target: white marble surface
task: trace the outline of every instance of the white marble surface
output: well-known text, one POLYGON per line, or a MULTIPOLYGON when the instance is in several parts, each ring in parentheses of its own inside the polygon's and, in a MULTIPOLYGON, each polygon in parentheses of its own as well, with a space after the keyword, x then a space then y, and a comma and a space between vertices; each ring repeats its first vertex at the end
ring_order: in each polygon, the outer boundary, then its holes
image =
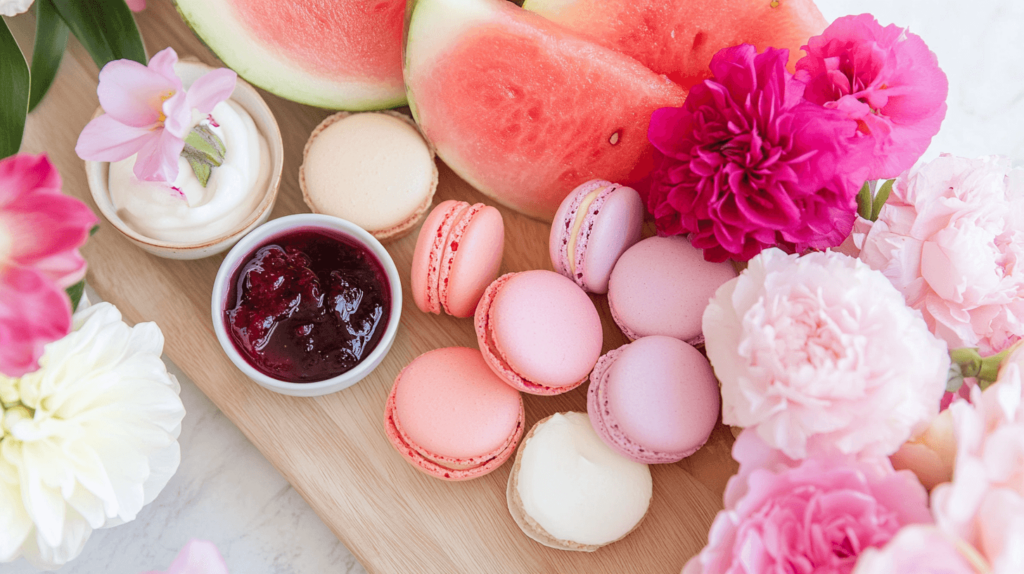
MULTIPOLYGON (((149 569, 166 567, 189 537, 212 539, 221 549, 233 574, 358 574, 366 572, 274 468, 188 379, 172 367, 182 382, 182 398, 187 409, 181 439, 183 457, 181 467, 164 492, 132 523, 95 533, 81 556, 59 572, 71 574, 132 574, 149 569)), ((1024 162, 1024 52, 1019 44, 1024 34, 1024 2, 1015 0, 817 0, 827 19, 845 14, 867 12, 875 14, 883 24, 897 23, 922 36, 937 55, 950 80, 947 117, 926 158, 944 151, 965 155, 1003 154, 1024 162)), ((34 571, 23 561, 0 566, 2 574, 26 574, 34 571)))

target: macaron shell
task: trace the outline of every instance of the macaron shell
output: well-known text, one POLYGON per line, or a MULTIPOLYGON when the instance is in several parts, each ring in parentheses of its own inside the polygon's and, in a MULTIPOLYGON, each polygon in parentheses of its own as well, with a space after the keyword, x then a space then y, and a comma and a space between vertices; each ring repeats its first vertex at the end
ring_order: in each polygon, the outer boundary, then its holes
POLYGON ((677 339, 663 336, 644 337, 607 353, 599 361, 593 372, 588 397, 588 413, 595 430, 605 443, 633 461, 649 464, 676 462, 696 452, 708 439, 716 424, 720 407, 719 388, 707 359, 691 346, 677 339))
POLYGON ((590 298, 569 279, 550 271, 535 270, 501 276, 488 289, 476 311, 476 328, 480 347, 489 366, 514 387, 533 394, 560 394, 583 383, 600 355, 603 334, 599 315, 590 298))
POLYGON ((512 455, 524 429, 524 409, 520 395, 492 373, 477 350, 465 348, 445 348, 428 352, 411 362, 397 377, 387 402, 385 414, 385 430, 394 447, 413 465, 430 475, 451 480, 464 480, 483 475, 498 467, 512 455))
POLYGON ((580 185, 567 195, 560 205, 554 217, 549 236, 549 255, 556 272, 576 281, 570 269, 568 247, 578 210, 585 197, 594 191, 613 185, 610 181, 598 180, 593 180, 580 185))
POLYGON ((649 237, 629 248, 616 262, 609 281, 608 300, 613 318, 624 334, 633 340, 652 335, 665 335, 694 343, 701 335, 701 323, 704 310, 718 287, 737 276, 734 268, 729 262, 715 263, 705 261, 700 250, 692 247, 686 237, 649 237))
POLYGON ((644 214, 644 205, 639 195, 633 188, 618 186, 599 205, 595 202, 591 207, 591 212, 580 233, 583 237, 577 239, 577 250, 576 276, 581 278, 582 287, 590 293, 601 294, 607 293, 609 280, 614 266, 621 255, 640 240, 644 214))
POLYGON ((447 200, 437 205, 429 214, 420 230, 412 260, 410 286, 414 301, 419 309, 424 312, 440 314, 441 306, 437 288, 441 264, 441 257, 447 238, 459 215, 469 204, 461 201, 447 200))
POLYGON ((471 317, 487 286, 497 278, 501 266, 504 244, 504 228, 502 216, 494 207, 477 204, 469 209, 452 231, 452 235, 446 245, 446 260, 439 281, 439 297, 446 311, 456 317, 471 317))

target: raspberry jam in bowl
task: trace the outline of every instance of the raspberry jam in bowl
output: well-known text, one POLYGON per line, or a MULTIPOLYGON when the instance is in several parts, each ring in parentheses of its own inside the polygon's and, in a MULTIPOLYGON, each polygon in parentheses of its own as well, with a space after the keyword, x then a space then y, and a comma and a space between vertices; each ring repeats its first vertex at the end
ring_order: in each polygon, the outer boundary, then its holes
POLYGON ((326 215, 306 214, 278 218, 260 227, 242 239, 226 257, 217 274, 212 296, 212 317, 217 337, 226 354, 241 371, 266 389, 295 396, 317 396, 345 389, 367 376, 383 359, 395 339, 402 305, 400 280, 392 258, 375 238, 350 222, 326 215))

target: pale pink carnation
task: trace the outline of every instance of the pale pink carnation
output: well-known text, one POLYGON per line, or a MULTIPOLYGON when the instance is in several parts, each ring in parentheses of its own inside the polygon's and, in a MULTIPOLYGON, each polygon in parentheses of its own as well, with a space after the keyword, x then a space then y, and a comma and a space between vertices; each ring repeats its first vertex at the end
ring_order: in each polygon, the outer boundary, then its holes
POLYGON ((858 123, 858 129, 853 138, 869 142, 873 151, 867 158, 867 179, 880 179, 894 177, 912 166, 927 148, 932 138, 938 131, 947 109, 948 80, 938 65, 937 59, 920 37, 894 25, 882 26, 869 14, 837 18, 821 35, 810 38, 806 47, 807 55, 798 61, 796 78, 808 84, 803 96, 809 101, 840 112, 858 123))
POLYGON ((910 309, 883 275, 854 258, 836 252, 818 252, 799 257, 770 248, 753 259, 743 274, 720 287, 702 315, 707 353, 722 387, 723 423, 753 428, 766 443, 796 459, 835 450, 848 455, 887 456, 936 416, 947 379, 949 360, 945 344, 929 332, 919 312, 910 309))
POLYGON ((951 407, 958 447, 952 482, 940 485, 932 492, 932 508, 939 526, 973 545, 988 560, 994 574, 1019 574, 1024 571, 1024 397, 1022 393, 1022 357, 1017 352, 1002 366, 997 382, 983 392, 977 387, 972 389, 971 402, 957 400, 951 407))
POLYGON ((984 560, 973 547, 932 525, 912 525, 903 528, 883 549, 870 548, 861 554, 852 574, 984 574, 990 571, 984 560))
POLYGON ((1024 265, 1020 265, 1024 251, 1024 171, 1012 169, 1008 159, 993 156, 976 159, 967 159, 944 155, 935 160, 899 177, 886 204, 865 240, 860 258, 873 268, 881 271, 903 295, 910 306, 921 311, 930 329, 947 342, 950 348, 979 347, 983 356, 998 353, 1024 335, 1024 265))
POLYGON ((885 459, 860 460, 835 455, 796 461, 770 448, 751 430, 745 430, 733 446, 733 456, 740 464, 740 472, 729 481, 725 496, 725 509, 718 513, 709 533, 708 545, 687 563, 682 574, 746 574, 789 573, 846 574, 854 568, 858 556, 868 548, 884 546, 904 525, 932 522, 927 505, 927 493, 910 472, 895 472, 885 459))

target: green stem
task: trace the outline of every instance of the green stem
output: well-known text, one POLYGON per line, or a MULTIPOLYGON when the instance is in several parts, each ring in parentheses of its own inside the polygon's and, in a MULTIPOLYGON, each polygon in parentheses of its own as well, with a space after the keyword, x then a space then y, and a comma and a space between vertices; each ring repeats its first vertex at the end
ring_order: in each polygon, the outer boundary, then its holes
POLYGON ((977 348, 962 348, 950 350, 950 355, 952 362, 959 364, 962 372, 962 377, 975 377, 983 390, 996 381, 1002 361, 1008 356, 1014 347, 1012 346, 997 354, 986 357, 981 357, 977 348))

